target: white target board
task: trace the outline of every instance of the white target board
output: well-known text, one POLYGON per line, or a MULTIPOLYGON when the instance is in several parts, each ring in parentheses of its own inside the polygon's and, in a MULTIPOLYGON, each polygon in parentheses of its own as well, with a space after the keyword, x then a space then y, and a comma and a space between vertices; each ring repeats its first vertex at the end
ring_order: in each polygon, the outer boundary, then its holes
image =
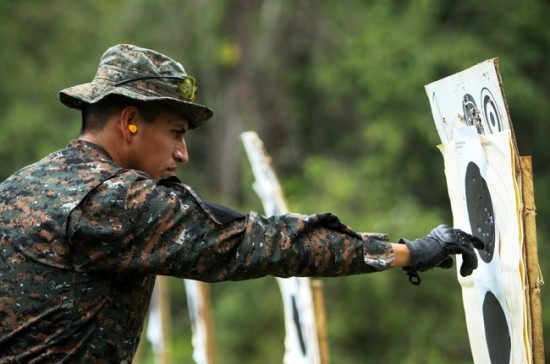
MULTIPOLYGON (((281 291, 284 306, 285 328, 285 352, 283 360, 283 364, 316 364, 321 363, 321 355, 318 337, 312 290, 310 284, 310 279, 306 277, 292 277, 290 278, 276 278, 277 282, 281 291)), ((279 182, 272 165, 271 160, 261 140, 255 132, 245 132, 240 135, 251 165, 255 180, 253 187, 262 202, 266 215, 270 216, 289 212, 279 182)))
MULTIPOLYGON (((519 158, 498 69, 498 59, 490 59, 466 70, 427 85, 426 89, 436 127, 442 143, 439 148, 444 158, 445 172, 454 225, 483 239, 486 244, 485 249, 478 252, 479 266, 471 276, 465 278, 457 274, 462 289, 464 306, 470 344, 475 363, 532 363, 529 341, 525 267, 522 254, 523 232, 521 208, 521 193, 517 177, 518 163, 519 158)), ((457 266, 461 264, 459 256, 457 266)))

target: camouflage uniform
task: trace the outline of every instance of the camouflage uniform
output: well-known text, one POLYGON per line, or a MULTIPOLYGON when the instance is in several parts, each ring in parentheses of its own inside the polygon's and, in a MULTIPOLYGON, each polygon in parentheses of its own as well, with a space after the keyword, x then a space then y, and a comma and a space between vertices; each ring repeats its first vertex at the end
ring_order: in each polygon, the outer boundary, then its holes
POLYGON ((157 181, 138 171, 121 169, 102 148, 84 141, 73 141, 67 147, 15 173, 0 185, 0 363, 77 362, 131 362, 138 343, 156 275, 168 275, 211 282, 248 279, 271 275, 282 277, 297 276, 340 276, 384 270, 392 258, 391 244, 373 239, 364 239, 328 212, 307 216, 293 214, 265 217, 253 212, 246 215, 202 200, 195 192, 174 178, 157 181))

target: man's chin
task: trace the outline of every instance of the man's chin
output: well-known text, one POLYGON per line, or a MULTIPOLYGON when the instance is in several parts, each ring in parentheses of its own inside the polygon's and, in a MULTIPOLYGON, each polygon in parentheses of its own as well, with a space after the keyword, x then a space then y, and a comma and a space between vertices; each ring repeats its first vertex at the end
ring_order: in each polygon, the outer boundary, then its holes
POLYGON ((162 178, 167 178, 172 177, 176 175, 175 172, 176 171, 170 170, 166 170, 163 174, 162 178))

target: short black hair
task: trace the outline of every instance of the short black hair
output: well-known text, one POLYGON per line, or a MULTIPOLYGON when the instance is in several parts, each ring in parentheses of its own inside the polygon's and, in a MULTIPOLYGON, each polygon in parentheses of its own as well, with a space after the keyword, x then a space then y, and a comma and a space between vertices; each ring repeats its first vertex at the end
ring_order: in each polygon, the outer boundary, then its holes
POLYGON ((138 110, 145 122, 151 123, 164 111, 171 108, 170 106, 161 102, 136 100, 120 95, 112 94, 107 96, 95 103, 82 105, 82 124, 80 132, 81 135, 88 131, 101 131, 105 126, 110 117, 121 111, 126 107, 131 106, 135 106, 138 110))

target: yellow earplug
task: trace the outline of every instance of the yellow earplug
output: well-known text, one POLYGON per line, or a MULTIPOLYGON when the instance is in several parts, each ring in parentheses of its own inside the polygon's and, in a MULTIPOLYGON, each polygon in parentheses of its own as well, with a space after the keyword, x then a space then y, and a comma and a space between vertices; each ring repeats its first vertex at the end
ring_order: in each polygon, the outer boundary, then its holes
POLYGON ((131 133, 134 134, 136 133, 138 129, 136 125, 131 124, 127 126, 129 127, 128 128, 131 133))

